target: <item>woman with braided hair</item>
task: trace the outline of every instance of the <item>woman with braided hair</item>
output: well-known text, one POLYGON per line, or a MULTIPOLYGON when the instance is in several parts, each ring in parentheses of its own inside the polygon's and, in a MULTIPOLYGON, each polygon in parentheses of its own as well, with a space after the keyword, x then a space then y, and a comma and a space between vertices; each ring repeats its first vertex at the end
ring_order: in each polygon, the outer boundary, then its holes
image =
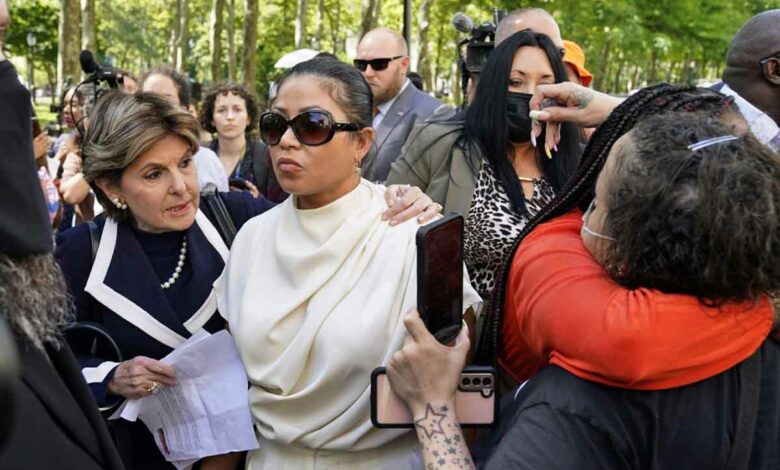
MULTIPOLYGON (((752 137, 729 100, 709 90, 661 85, 638 92, 616 108, 590 141, 578 172, 550 205, 522 233, 507 271, 506 293, 496 298, 494 306, 504 305, 505 319, 489 325, 503 334, 498 363, 517 380, 534 377, 518 389, 503 412, 500 427, 477 453, 487 468, 768 468, 780 461, 780 383, 776 371, 780 364, 780 346, 765 340, 772 327, 773 311, 766 294, 780 290, 780 159, 752 137)), ((450 451, 443 443, 457 441, 459 429, 449 413, 458 373, 466 357, 462 342, 451 349, 434 343, 414 315, 405 321, 413 337, 387 368, 394 389, 416 413, 418 429, 430 431, 428 419, 444 423, 441 433, 417 432, 427 456, 450 451)), ((462 447, 451 458, 471 459, 462 447)))

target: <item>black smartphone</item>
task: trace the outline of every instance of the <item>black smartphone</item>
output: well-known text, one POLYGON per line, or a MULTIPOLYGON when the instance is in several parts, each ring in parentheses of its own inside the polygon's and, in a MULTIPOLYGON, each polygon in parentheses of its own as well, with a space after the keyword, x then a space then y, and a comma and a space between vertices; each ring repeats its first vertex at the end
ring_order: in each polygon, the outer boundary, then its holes
POLYGON ((417 305, 421 318, 430 332, 442 343, 448 343, 457 337, 462 326, 463 314, 463 241, 464 219, 459 214, 451 213, 418 229, 416 237, 417 255, 417 305))
POLYGON ((245 180, 241 178, 230 178, 229 181, 229 186, 232 187, 243 190, 249 190, 249 187, 247 185, 245 180))

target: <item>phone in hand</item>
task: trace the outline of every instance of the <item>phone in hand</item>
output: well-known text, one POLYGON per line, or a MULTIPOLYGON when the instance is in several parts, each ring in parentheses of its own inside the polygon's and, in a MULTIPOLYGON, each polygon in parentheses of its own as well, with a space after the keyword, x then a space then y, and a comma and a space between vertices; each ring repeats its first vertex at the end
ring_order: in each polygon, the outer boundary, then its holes
POLYGON ((245 180, 241 178, 230 178, 228 182, 229 182, 229 187, 233 187, 242 190, 249 190, 249 187, 247 185, 246 180, 245 180))
POLYGON ((462 328, 463 314, 463 240, 464 218, 456 213, 449 213, 441 218, 418 229, 416 236, 417 254, 417 307, 422 320, 431 334, 440 342, 446 344, 455 339, 462 328))
MULTIPOLYGON (((461 374, 458 389, 455 396, 455 416, 462 427, 490 427, 495 423, 498 412, 498 406, 495 368, 483 366, 466 366, 461 374)), ((395 393, 392 389, 386 374, 386 368, 380 367, 372 371, 371 382, 371 421, 375 428, 414 428, 414 421, 412 413, 404 402, 395 393)))

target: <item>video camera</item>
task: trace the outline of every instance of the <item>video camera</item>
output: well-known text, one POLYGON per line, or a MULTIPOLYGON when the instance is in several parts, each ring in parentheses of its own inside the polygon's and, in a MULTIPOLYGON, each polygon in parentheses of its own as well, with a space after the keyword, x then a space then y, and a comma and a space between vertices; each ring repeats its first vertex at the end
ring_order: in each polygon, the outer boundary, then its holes
POLYGON ((493 15, 492 22, 488 21, 478 25, 467 15, 458 11, 452 18, 452 25, 459 31, 470 36, 458 42, 457 48, 459 68, 461 72, 461 89, 465 100, 465 95, 469 78, 477 75, 481 72, 494 45, 496 26, 507 15, 507 11, 493 7, 493 15), (465 45, 465 53, 463 50, 465 45))
MULTIPOLYGON (((110 89, 117 89, 123 84, 124 76, 124 72, 118 69, 108 65, 103 65, 96 62, 91 51, 87 50, 82 50, 79 56, 81 69, 88 76, 76 86, 76 89, 85 88, 83 95, 85 98, 85 103, 83 103, 84 117, 89 116, 91 109, 97 101, 102 93, 110 89)), ((81 122, 77 122, 76 127, 81 135, 84 130, 81 122)), ((78 94, 74 93, 71 100, 78 94)))

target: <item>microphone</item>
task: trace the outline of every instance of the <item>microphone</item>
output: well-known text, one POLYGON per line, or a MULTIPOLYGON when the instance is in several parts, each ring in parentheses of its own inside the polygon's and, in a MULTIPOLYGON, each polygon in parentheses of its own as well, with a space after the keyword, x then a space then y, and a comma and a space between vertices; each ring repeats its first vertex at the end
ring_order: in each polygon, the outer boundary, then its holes
POLYGON ((79 56, 79 60, 81 67, 82 71, 86 74, 93 74, 98 68, 98 66, 94 59, 93 54, 88 50, 82 50, 79 56))
POLYGON ((461 12, 458 12, 453 15, 451 22, 455 29, 463 33, 467 34, 471 33, 474 27, 474 23, 472 19, 467 15, 461 12))
POLYGON ((79 55, 79 62, 84 73, 90 75, 85 79, 83 83, 90 83, 102 81, 108 82, 109 85, 116 88, 117 83, 121 83, 124 77, 123 72, 113 67, 106 65, 102 65, 96 62, 91 51, 87 50, 82 50, 79 55))

